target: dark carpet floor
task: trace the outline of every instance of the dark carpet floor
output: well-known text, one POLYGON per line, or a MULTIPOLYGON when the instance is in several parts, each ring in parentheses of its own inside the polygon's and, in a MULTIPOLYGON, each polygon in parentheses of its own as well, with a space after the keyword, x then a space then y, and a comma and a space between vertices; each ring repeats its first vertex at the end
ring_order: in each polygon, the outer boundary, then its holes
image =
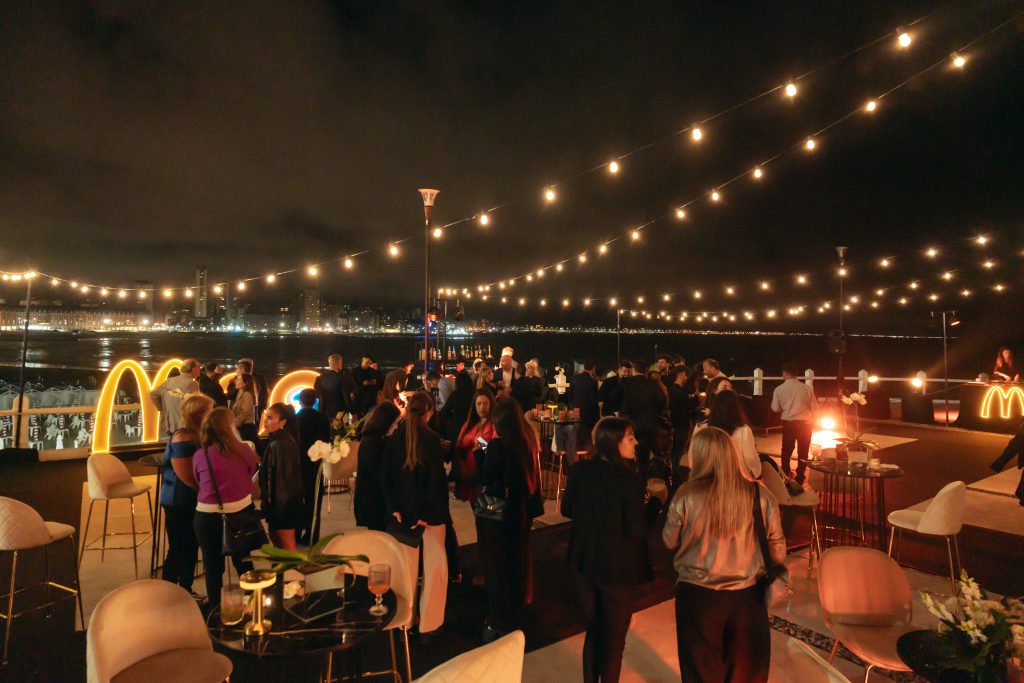
MULTIPOLYGON (((885 450, 884 460, 901 465, 907 476, 889 482, 886 493, 889 510, 909 506, 935 494, 947 481, 958 479, 970 482, 989 476, 988 466, 1008 440, 1007 436, 923 429, 911 426, 884 424, 872 428, 876 432, 913 438, 918 441, 885 450)), ((72 632, 72 607, 69 601, 49 615, 41 613, 15 620, 9 665, 0 669, 0 681, 56 681, 74 683, 85 680, 85 634, 72 632)), ((526 612, 527 650, 540 648, 580 632, 583 626, 570 590, 565 558, 570 527, 564 525, 538 528, 531 534, 534 552, 535 602, 526 612)), ((85 461, 41 463, 0 463, 0 495, 15 497, 35 507, 47 519, 78 526, 81 483, 85 478, 85 461)), ((479 645, 486 604, 483 588, 473 587, 468 581, 451 587, 443 632, 427 643, 411 640, 414 675, 418 676, 443 661, 479 645)), ((965 527, 959 538, 964 567, 986 587, 1004 594, 1024 594, 1024 575, 1015 568, 1024 565, 1024 543, 1021 538, 974 527, 965 527)), ((642 609, 673 597, 673 577, 670 554, 662 548, 656 528, 649 543, 657 579, 636 589, 636 609, 642 609)), ((944 546, 905 535, 902 557, 903 563, 939 575, 947 571, 944 546)), ((379 670, 391 662, 385 636, 365 646, 361 663, 366 670, 379 670)), ((50 562, 53 575, 68 580, 73 571, 71 553, 59 547, 50 562)), ((42 575, 42 553, 28 553, 19 558, 19 579, 42 575)), ((807 541, 807 520, 802 516, 786 518, 787 538, 792 546, 807 541)), ((235 681, 261 680, 252 662, 236 660, 235 681)), ((476 545, 462 548, 466 577, 480 564, 476 545)), ((5 593, 10 577, 9 553, 0 560, 0 592, 5 593)), ((151 474, 152 470, 128 462, 134 475, 151 474)))

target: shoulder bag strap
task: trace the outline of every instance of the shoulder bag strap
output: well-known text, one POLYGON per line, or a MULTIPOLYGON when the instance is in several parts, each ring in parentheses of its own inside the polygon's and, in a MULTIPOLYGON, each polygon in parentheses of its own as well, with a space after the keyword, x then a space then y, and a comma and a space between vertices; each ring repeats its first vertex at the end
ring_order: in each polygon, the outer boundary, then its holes
POLYGON ((768 548, 767 534, 763 516, 761 510, 759 484, 754 483, 753 512, 754 527, 766 573, 770 579, 774 579, 776 574, 774 563, 771 560, 768 548))
POLYGON ((212 461, 208 453, 207 447, 203 446, 203 453, 207 463, 216 498, 222 515, 224 514, 224 508, 221 496, 219 492, 219 487, 216 480, 212 461))

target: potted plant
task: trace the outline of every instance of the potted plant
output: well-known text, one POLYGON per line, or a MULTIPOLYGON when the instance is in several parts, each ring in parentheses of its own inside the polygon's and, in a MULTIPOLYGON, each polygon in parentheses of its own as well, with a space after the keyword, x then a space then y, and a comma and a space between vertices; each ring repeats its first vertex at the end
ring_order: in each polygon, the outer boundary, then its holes
POLYGON ((246 557, 250 561, 268 561, 272 562, 271 571, 281 575, 290 570, 295 570, 303 576, 303 581, 291 581, 284 585, 284 598, 286 599, 312 591, 306 589, 311 577, 342 567, 351 568, 352 563, 357 562, 368 563, 369 559, 366 555, 339 555, 322 553, 324 549, 338 534, 332 534, 321 539, 306 551, 283 549, 266 543, 260 548, 264 555, 246 557))
POLYGON ((942 669, 949 671, 952 677, 982 683, 1009 681, 1021 681, 1021 658, 1024 653, 1024 603, 1020 599, 1004 598, 997 600, 991 599, 965 571, 961 571, 959 595, 940 603, 926 593, 921 593, 923 601, 930 612, 938 618, 939 646, 935 654, 942 669))
POLYGON ((880 449, 879 444, 875 441, 864 439, 864 434, 861 430, 859 414, 859 406, 866 405, 867 401, 863 394, 855 392, 848 395, 840 395, 842 407, 844 430, 847 436, 835 439, 837 455, 837 459, 849 459, 855 462, 868 463, 868 451, 880 449), (849 421, 847 411, 848 406, 853 406, 853 430, 849 430, 849 421))

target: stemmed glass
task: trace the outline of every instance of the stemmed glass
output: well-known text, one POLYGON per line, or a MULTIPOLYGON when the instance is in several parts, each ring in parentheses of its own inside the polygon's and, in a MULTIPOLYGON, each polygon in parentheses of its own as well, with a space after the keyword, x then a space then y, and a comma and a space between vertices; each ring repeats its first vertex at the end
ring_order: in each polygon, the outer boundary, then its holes
POLYGON ((368 589, 376 598, 375 604, 369 609, 369 613, 374 616, 382 616, 388 613, 388 608, 382 604, 382 596, 390 589, 391 575, 391 567, 386 564, 373 564, 368 567, 367 581, 368 589))

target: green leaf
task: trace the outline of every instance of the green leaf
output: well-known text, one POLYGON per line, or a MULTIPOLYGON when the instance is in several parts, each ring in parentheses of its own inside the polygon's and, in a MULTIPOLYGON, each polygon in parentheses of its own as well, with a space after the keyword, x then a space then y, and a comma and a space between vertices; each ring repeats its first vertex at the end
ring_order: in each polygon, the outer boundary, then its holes
POLYGON ((308 557, 313 557, 318 556, 321 552, 332 540, 341 534, 332 534, 322 538, 309 550, 308 557))
POLYGON ((261 548, 262 551, 273 558, 285 558, 299 560, 306 560, 307 558, 305 553, 298 551, 293 551, 279 548, 270 544, 264 544, 261 548))

